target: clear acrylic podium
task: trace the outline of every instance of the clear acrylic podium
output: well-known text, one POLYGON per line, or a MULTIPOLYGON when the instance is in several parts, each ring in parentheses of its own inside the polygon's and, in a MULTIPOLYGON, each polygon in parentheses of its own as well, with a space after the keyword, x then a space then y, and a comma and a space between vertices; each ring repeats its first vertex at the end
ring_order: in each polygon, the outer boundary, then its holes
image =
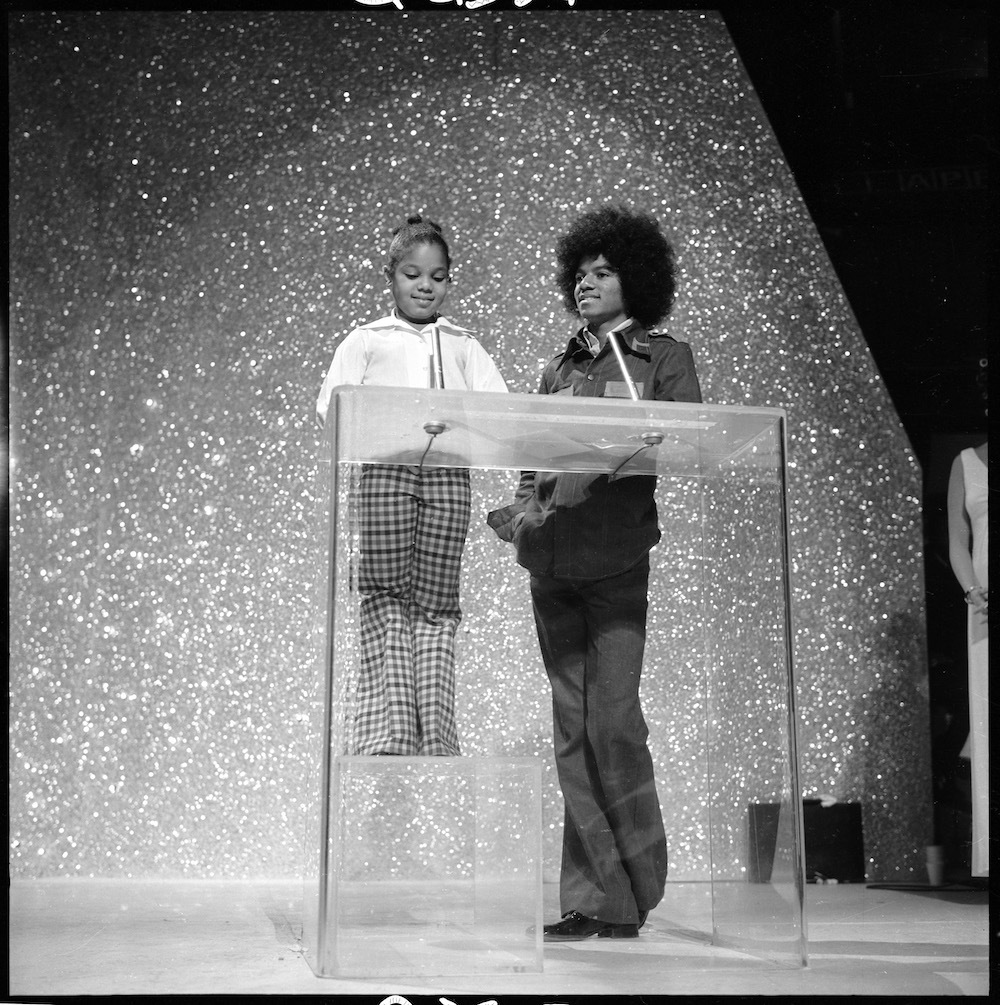
MULTIPOLYGON (((707 814, 705 825, 713 942, 791 967, 806 964, 803 824, 797 766, 785 480, 785 417, 782 409, 534 395, 370 387, 339 387, 332 395, 321 453, 317 553, 326 557, 316 609, 318 667, 314 698, 315 786, 309 798, 303 938, 307 961, 319 977, 417 976, 525 972, 541 970, 541 771, 538 757, 347 757, 348 727, 358 637, 357 534, 350 517, 352 492, 363 464, 382 463, 510 471, 535 470, 658 475, 658 508, 673 507, 686 529, 676 551, 691 568, 685 595, 697 597, 699 616, 692 649, 702 720, 693 724, 698 744, 696 783, 707 814), (767 834, 753 827, 766 807, 767 834)), ((510 498, 475 499, 474 512, 503 506, 510 498)))

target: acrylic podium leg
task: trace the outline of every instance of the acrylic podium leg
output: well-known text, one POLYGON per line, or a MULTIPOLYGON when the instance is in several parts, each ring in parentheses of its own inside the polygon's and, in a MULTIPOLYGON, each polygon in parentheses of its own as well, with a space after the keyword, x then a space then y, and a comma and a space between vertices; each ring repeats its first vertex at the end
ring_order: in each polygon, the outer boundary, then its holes
POLYGON ((538 972, 542 969, 541 916, 542 909, 541 766, 535 758, 471 757, 338 757, 333 760, 330 796, 329 865, 324 888, 316 890, 317 913, 306 956, 318 977, 396 977, 538 972))
POLYGON ((701 591, 706 600, 705 623, 711 626, 711 637, 706 639, 706 775, 710 800, 710 847, 714 941, 793 968, 808 962, 804 893, 804 847, 797 749, 793 638, 784 453, 784 423, 769 432, 764 452, 781 458, 781 464, 762 470, 736 464, 701 482, 704 510, 724 515, 704 533, 702 569, 711 570, 711 581, 701 591))

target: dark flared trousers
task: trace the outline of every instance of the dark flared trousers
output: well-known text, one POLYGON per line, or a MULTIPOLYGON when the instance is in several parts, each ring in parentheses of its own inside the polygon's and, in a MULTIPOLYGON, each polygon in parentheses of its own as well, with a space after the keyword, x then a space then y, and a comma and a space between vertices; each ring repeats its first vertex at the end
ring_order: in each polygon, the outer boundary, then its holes
POLYGON ((555 756, 565 807, 560 896, 562 912, 577 911, 586 916, 614 923, 636 923, 640 912, 651 910, 662 899, 667 871, 666 840, 647 742, 648 730, 640 707, 639 686, 645 639, 649 557, 626 573, 598 581, 580 582, 533 576, 531 580, 533 607, 542 655, 552 689, 555 756))

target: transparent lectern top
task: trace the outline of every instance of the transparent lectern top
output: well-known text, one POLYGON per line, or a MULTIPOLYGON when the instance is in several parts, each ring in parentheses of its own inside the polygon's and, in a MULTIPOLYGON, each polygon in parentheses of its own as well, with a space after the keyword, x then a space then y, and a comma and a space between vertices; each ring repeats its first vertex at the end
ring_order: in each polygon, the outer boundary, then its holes
POLYGON ((340 462, 412 464, 440 467, 614 472, 620 468, 623 474, 674 474, 703 475, 722 469, 745 467, 779 471, 783 459, 783 409, 551 395, 378 387, 341 386, 334 390, 327 421, 328 447, 340 462))

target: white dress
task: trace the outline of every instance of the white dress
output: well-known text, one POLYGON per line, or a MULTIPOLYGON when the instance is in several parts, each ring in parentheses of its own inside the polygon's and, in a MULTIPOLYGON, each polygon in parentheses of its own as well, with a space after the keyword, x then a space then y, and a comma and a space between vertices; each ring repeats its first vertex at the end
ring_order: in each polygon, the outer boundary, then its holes
MULTIPOLYGON (((972 840, 971 875, 989 876, 989 771, 988 722, 989 716, 988 617, 974 611, 970 606, 968 617, 968 646, 970 733, 966 748, 971 760, 972 802, 972 840)), ((972 538, 972 563, 979 585, 988 588, 988 468, 972 447, 961 452, 965 494, 965 506, 970 519, 972 538)))

